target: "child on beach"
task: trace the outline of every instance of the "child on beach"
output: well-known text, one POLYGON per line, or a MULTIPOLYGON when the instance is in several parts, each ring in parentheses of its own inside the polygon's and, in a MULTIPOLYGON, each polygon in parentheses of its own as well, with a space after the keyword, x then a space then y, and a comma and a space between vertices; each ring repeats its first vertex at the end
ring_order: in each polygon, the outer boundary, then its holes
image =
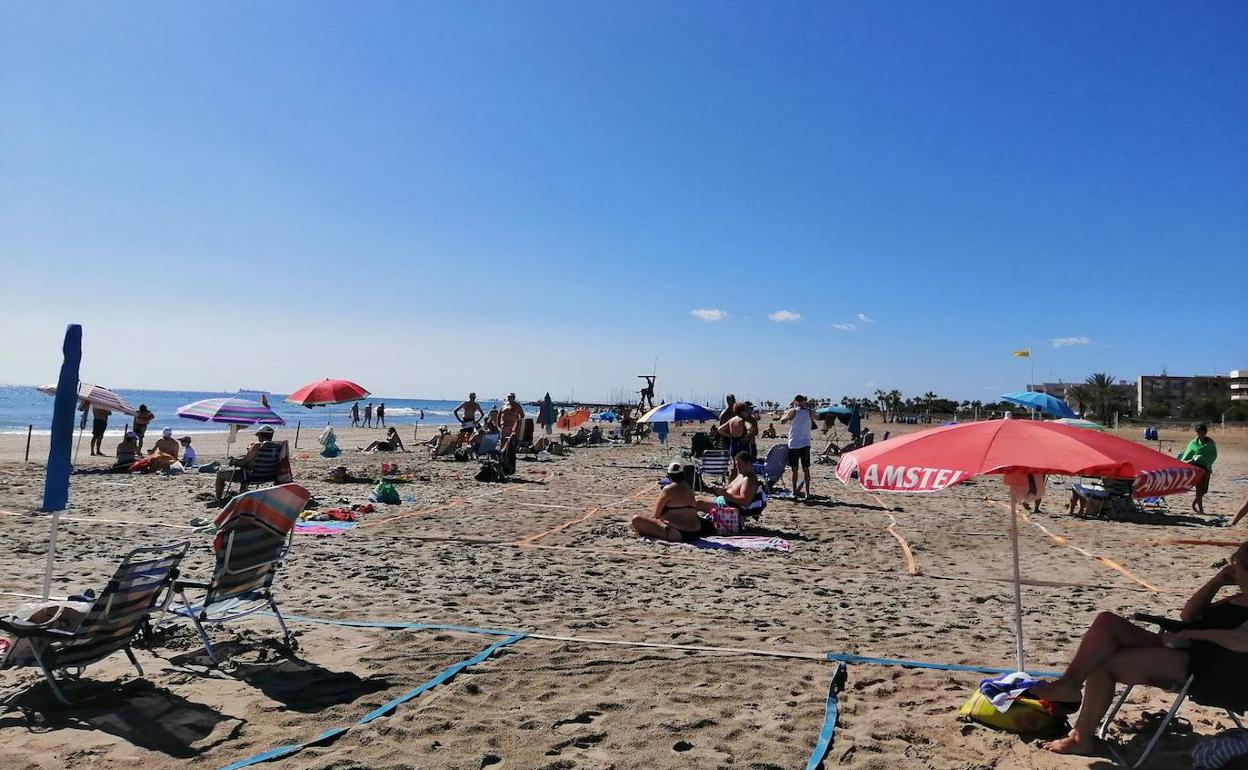
POLYGON ((191 446, 192 440, 190 436, 184 436, 179 439, 182 450, 181 464, 186 468, 191 468, 195 466, 196 462, 196 453, 193 447, 191 446))

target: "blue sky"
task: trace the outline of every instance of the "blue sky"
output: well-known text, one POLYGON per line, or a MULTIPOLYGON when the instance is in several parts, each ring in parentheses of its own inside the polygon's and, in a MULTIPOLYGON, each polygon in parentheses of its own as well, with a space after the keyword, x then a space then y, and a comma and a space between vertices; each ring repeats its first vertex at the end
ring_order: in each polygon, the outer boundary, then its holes
POLYGON ((118 386, 286 389, 323 375, 353 377, 379 393, 436 397, 464 390, 609 396, 658 361, 661 397, 735 392, 785 400, 795 391, 838 396, 885 387, 978 399, 1023 386, 1029 370, 1010 350, 1032 347, 1037 379, 1248 368, 1242 295, 1248 274, 1248 5, 1241 3, 386 3, 0 4, 0 259, 3 263, 0 382, 54 380, 64 323, 85 324, 84 377, 118 386), (722 310, 722 320, 700 320, 692 310, 722 310), (801 315, 796 321, 768 320, 778 310, 801 315))

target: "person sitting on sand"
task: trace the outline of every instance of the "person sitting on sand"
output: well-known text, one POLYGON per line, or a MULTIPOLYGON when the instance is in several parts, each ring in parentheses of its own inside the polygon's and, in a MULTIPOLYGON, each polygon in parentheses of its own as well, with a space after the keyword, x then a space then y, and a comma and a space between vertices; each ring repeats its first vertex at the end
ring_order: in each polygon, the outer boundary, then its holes
POLYGON ((633 517, 629 525, 638 535, 673 542, 690 542, 716 533, 708 514, 715 501, 697 498, 685 477, 682 465, 676 461, 668 466, 667 475, 669 482, 660 493, 650 514, 640 514, 633 517))
POLYGON ((366 452, 383 451, 387 452, 396 451, 407 451, 405 448, 396 428, 393 426, 387 428, 387 435, 385 440, 375 440, 362 450, 366 452))
POLYGON ((173 438, 173 432, 171 428, 167 427, 162 430, 162 437, 155 442, 152 448, 151 454, 162 453, 177 459, 180 453, 180 447, 178 441, 173 438))
POLYGON ((1181 619, 1187 629, 1177 632, 1155 632, 1136 626, 1123 617, 1102 611, 1084 634, 1075 654, 1060 678, 1031 687, 1030 694, 1079 711, 1077 722, 1067 736, 1040 745, 1055 753, 1090 754, 1098 750, 1094 732, 1110 705, 1117 683, 1158 687, 1177 692, 1191 675, 1193 680, 1189 695, 1198 702, 1240 707, 1245 704, 1242 685, 1248 678, 1248 612, 1248 542, 1244 543, 1232 555, 1229 563, 1193 594, 1181 610, 1181 619), (1235 594, 1215 603, 1216 595, 1225 587, 1235 587, 1235 594))
POLYGON ((116 446, 116 460, 112 470, 125 473, 133 463, 139 459, 141 453, 138 434, 134 431, 128 431, 121 442, 116 446))
POLYGON ((721 496, 724 504, 737 508, 742 517, 755 517, 760 516, 768 501, 766 491, 753 470, 753 455, 747 451, 740 451, 734 457, 734 469, 736 474, 725 488, 721 496))
POLYGON ((190 436, 182 436, 178 441, 182 449, 182 456, 180 461, 185 468, 192 468, 195 466, 197 457, 196 452, 192 446, 192 440, 190 436))

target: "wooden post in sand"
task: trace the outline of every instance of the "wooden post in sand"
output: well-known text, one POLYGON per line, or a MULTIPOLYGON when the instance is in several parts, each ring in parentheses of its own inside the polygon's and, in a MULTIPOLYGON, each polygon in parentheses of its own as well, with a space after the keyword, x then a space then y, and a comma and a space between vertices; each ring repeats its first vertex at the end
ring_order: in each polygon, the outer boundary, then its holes
POLYGON ((298 449, 299 436, 301 428, 301 421, 297 421, 297 426, 296 435, 294 443, 294 448, 298 449))
POLYGON ((29 462, 29 454, 31 442, 31 438, 33 430, 33 424, 28 425, 28 435, 26 444, 25 455, 25 462, 29 462))

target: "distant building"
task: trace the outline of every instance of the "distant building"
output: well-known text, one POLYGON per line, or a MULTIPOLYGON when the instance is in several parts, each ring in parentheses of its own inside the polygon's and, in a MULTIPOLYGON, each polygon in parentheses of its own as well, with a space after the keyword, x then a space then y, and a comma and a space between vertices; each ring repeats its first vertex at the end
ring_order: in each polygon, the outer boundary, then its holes
MULTIPOLYGON (((1068 382, 1056 382, 1032 384, 1027 386, 1028 391, 1046 393, 1061 399, 1077 412, 1082 413, 1093 405, 1083 403, 1079 397, 1079 388, 1085 383, 1079 382, 1066 383, 1068 382)), ((1137 408, 1137 387, 1126 380, 1119 380, 1113 387, 1118 400, 1125 404, 1127 412, 1135 412, 1137 408)), ((1109 420, 1111 416, 1100 416, 1101 419, 1109 420)))
MULTIPOLYGON (((1232 377, 1216 375, 1175 376, 1165 375, 1139 375, 1136 386, 1136 414, 1158 414, 1177 415, 1184 402, 1190 399, 1226 400, 1236 371, 1232 377)), ((1243 399, 1248 401, 1248 377, 1244 377, 1239 389, 1243 394, 1243 399)))
POLYGON ((1248 401, 1248 370, 1234 370, 1229 373, 1228 379, 1229 381, 1229 396, 1231 401, 1248 401))

